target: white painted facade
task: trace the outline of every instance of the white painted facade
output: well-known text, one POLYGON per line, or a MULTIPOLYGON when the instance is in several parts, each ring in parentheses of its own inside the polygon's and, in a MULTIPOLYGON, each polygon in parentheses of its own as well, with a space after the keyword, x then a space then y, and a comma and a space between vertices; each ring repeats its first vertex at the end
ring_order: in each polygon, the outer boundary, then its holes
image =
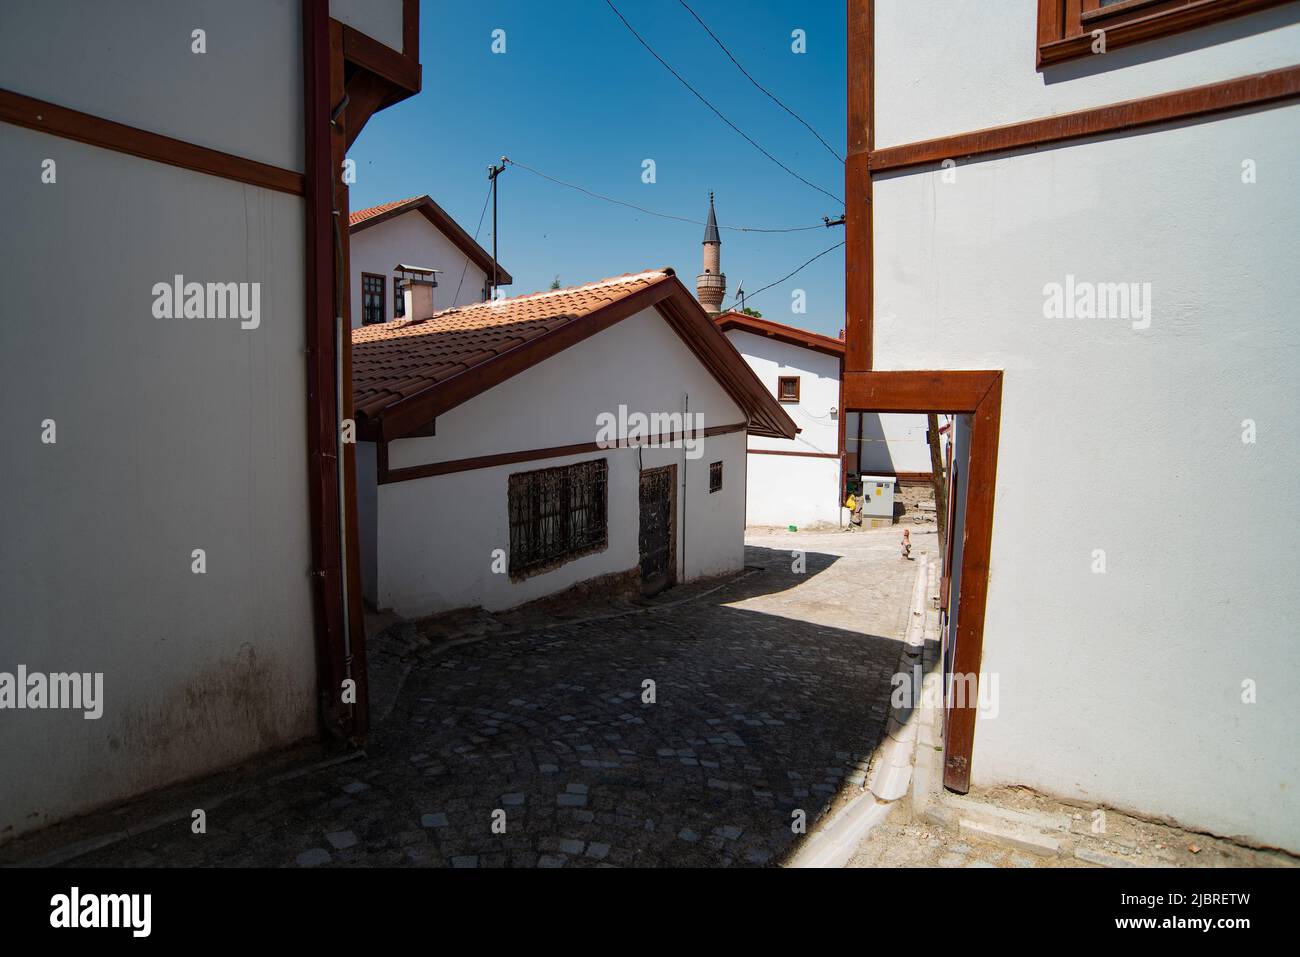
MULTIPOLYGON (((313 735, 317 728, 306 436, 304 198, 166 165, 0 122, 0 207, 0 285, 4 290, 4 320, 0 324, 0 427, 8 438, 0 464, 0 493, 7 504, 0 558, 0 671, 103 673, 102 717, 92 721, 72 709, 0 711, 0 841, 138 792, 199 775, 313 735), (188 281, 260 283, 260 322, 255 330, 232 320, 155 319, 153 286, 179 274, 188 281), (42 163, 55 160, 56 182, 41 183, 42 163), (195 548, 205 552, 206 573, 193 573, 195 548), (55 443, 41 441, 47 419, 54 421, 55 443)), ((147 16, 124 16, 116 4, 19 2, 0 9, 0 87, 134 126, 293 170, 303 169, 302 31, 298 4, 243 0, 205 5, 201 20, 182 4, 151 4, 147 16), (207 30, 208 53, 192 54, 190 33, 199 24, 207 30)))
POLYGON ((351 233, 350 251, 352 328, 362 326, 362 273, 378 274, 385 277, 385 322, 395 319, 394 279, 398 275, 394 267, 399 263, 441 270, 433 295, 435 311, 483 300, 487 274, 418 210, 413 209, 388 220, 351 233))
POLYGON ((923 473, 928 475, 932 472, 929 446, 927 442, 927 420, 925 415, 901 413, 865 413, 851 412, 846 415, 845 444, 850 470, 858 474, 889 475, 900 473, 923 473))
MULTIPOLYGON (((1300 194, 1293 177, 1300 146, 1300 106, 1292 103, 961 162, 951 183, 931 166, 874 177, 875 369, 1005 369, 983 666, 1000 680, 999 713, 977 723, 971 771, 975 785, 1017 784, 1300 851, 1300 758, 1295 729, 1300 726, 1300 648, 1295 639, 1300 541, 1285 525, 1300 504, 1300 448, 1289 434, 1300 396, 1294 369, 1300 346, 1294 306, 1300 299, 1300 194), (1151 321, 1045 318, 1045 288, 1069 276, 1081 281, 1151 283, 1151 321), (1258 182, 1242 182, 1244 161, 1253 160, 1258 182), (1258 428, 1257 442, 1242 442, 1248 419, 1258 428), (1247 682, 1256 682, 1257 703, 1242 702, 1247 682)), ((1296 4, 1039 72, 1033 64, 1036 6, 1032 0, 960 4, 877 0, 875 37, 877 148, 1171 91, 1293 64, 1300 58, 1296 4)))
POLYGON ((800 380, 799 402, 781 404, 801 431, 791 440, 752 436, 748 440, 749 453, 746 524, 753 526, 798 526, 838 525, 840 520, 839 400, 841 360, 833 355, 733 327, 725 333, 766 388, 776 396, 779 377, 798 376, 800 380))
MULTIPOLYGON (((702 455, 691 459, 683 448, 614 449, 531 461, 379 485, 373 467, 373 446, 358 455, 358 482, 374 489, 359 496, 364 591, 370 602, 408 618, 459 608, 503 609, 561 591, 584 580, 638 568, 639 470, 677 465, 677 581, 740 571, 744 555, 745 432, 741 430, 702 439, 702 455), (516 582, 492 570, 494 548, 509 553, 508 476, 594 458, 608 459, 608 548, 516 582), (723 462, 723 489, 709 493, 709 465, 723 462)), ((389 446, 390 469, 598 441, 598 415, 619 411, 702 413, 704 429, 745 423, 745 414, 655 309, 649 309, 623 320, 452 409, 437 419, 435 436, 393 440, 389 446)))

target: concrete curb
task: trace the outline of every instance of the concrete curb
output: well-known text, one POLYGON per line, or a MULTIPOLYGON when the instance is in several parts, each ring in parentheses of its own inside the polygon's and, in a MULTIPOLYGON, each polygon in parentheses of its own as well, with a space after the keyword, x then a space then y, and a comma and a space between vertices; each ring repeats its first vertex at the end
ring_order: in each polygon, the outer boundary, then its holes
MULTIPOLYGON (((794 868, 839 868, 846 865, 864 838, 887 817, 897 800, 907 794, 913 777, 913 756, 918 739, 917 710, 910 705, 896 706, 892 703, 885 736, 872 755, 863 791, 824 824, 810 834, 786 866, 794 868)), ((899 672, 910 675, 922 656, 927 619, 926 598, 930 585, 930 567, 928 557, 923 554, 919 560, 898 668, 899 672)))

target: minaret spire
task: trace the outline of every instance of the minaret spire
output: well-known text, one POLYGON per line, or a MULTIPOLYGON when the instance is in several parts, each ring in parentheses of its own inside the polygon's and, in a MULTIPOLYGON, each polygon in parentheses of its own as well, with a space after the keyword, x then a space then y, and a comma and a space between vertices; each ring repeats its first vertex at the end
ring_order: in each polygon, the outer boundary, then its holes
POLYGON ((703 271, 697 278, 697 298, 705 310, 712 315, 720 313, 726 290, 726 276, 721 272, 720 259, 720 251, 721 241, 714 208, 714 193, 709 191, 709 208, 703 240, 703 271))

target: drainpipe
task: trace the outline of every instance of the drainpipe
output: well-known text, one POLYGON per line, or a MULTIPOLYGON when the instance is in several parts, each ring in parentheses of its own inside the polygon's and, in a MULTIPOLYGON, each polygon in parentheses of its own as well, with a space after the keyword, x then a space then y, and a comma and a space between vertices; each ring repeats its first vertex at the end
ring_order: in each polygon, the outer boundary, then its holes
POLYGON ((685 582, 687 578, 687 493, 688 486, 687 479, 688 451, 685 440, 685 430, 690 426, 689 411, 689 394, 684 392, 683 443, 683 463, 682 474, 683 478, 681 526, 682 530, 682 558, 681 581, 685 582))
MULTIPOLYGON (((337 172, 331 176, 331 201, 335 247, 334 255, 335 383, 336 391, 334 440, 338 491, 337 510, 339 537, 340 584, 342 600, 342 632, 344 659, 344 676, 346 680, 354 680, 351 634, 346 496, 346 465, 343 432, 345 389, 352 385, 344 382, 344 260, 337 192, 337 172)), ((345 107, 349 98, 345 95, 331 119, 332 125, 345 107)), ((348 704, 349 727, 355 728, 355 705, 348 704)))

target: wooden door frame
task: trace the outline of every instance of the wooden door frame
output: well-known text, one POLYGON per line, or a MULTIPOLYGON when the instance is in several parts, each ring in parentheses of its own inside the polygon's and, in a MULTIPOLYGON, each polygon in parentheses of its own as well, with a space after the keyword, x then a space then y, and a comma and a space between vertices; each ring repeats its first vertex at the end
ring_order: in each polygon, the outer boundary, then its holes
POLYGON ((663 590, 670 588, 677 584, 678 516, 678 478, 677 463, 673 462, 663 466, 641 467, 638 471, 638 509, 637 513, 638 529, 638 573, 641 568, 640 537, 640 527, 641 511, 640 492, 642 479, 646 474, 658 471, 666 471, 670 473, 670 495, 668 525, 669 529, 667 584, 663 590))
MULTIPOLYGON (((874 372, 874 276, 873 169, 875 97, 874 70, 875 0, 847 0, 847 155, 845 167, 845 199, 846 353, 841 395, 841 417, 850 411, 967 414, 972 415, 957 642, 952 671, 976 676, 971 690, 977 692, 982 651, 989 568, 1001 407, 1002 371, 930 370, 874 372)), ((962 793, 969 791, 977 702, 967 699, 963 707, 949 712, 945 752, 944 786, 962 793)))
POLYGON ((967 490, 956 641, 952 670, 957 675, 974 675, 974 680, 966 684, 971 696, 948 711, 944 785, 963 794, 969 790, 979 676, 981 664, 992 535, 1003 376, 1002 371, 933 371, 847 372, 844 387, 846 408, 856 412, 929 413, 967 414, 971 416, 970 448, 966 474, 967 490))

